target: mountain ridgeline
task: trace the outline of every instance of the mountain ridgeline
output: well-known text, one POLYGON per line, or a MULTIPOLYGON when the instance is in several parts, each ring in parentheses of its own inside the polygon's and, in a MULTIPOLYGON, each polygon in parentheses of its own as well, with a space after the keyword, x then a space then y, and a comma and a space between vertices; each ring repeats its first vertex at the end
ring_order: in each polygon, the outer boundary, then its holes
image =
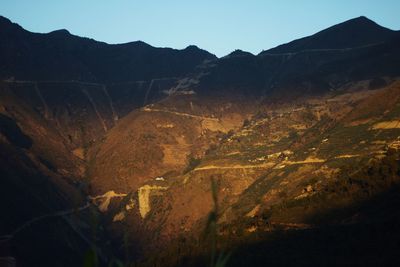
POLYGON ((236 51, 214 62, 206 62, 199 71, 191 76, 194 84, 182 85, 192 88, 198 88, 197 92, 208 94, 212 93, 219 94, 226 88, 231 92, 265 96, 270 94, 288 96, 322 92, 336 89, 351 81, 358 81, 386 76, 392 77, 400 75, 396 69, 400 59, 399 51, 400 33, 380 26, 365 17, 359 17, 334 26, 308 37, 296 40, 262 52, 256 56, 249 53, 236 51))
POLYGON ((101 266, 123 258, 127 266, 206 266, 211 255, 225 251, 234 251, 226 266, 305 265, 334 265, 339 264, 372 265, 397 264, 400 214, 397 208, 400 201, 400 32, 385 28, 364 17, 349 20, 309 36, 263 51, 256 55, 238 49, 221 59, 195 46, 183 49, 157 48, 140 41, 123 44, 109 44, 73 35, 64 29, 46 33, 33 33, 0 16, 0 208, 5 215, 0 221, 0 260, 16 261, 18 266, 84 266, 97 260, 101 266))
POLYGON ((112 45, 86 38, 79 37, 71 34, 66 30, 59 30, 44 34, 28 32, 16 24, 11 23, 8 19, 0 17, 1 52, 2 62, 0 75, 4 79, 12 77, 18 80, 55 81, 68 81, 72 80, 99 83, 110 83, 144 81, 160 78, 176 78, 181 77, 193 70, 195 66, 205 60, 217 59, 215 56, 194 46, 190 46, 183 50, 178 50, 167 48, 156 48, 140 41, 123 44, 112 45))

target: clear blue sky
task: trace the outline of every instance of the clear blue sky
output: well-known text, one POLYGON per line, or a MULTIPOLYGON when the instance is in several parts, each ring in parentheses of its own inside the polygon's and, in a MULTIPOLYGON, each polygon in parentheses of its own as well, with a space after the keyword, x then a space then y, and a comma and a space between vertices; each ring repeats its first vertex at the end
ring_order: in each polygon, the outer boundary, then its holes
POLYGON ((339 22, 362 15, 366 16, 383 26, 400 31, 400 0, 281 0, 277 1, 267 0, 147 0, 140 1, 134 0, 0 0, 0 14, 19 24, 28 30, 35 32, 47 32, 57 29, 64 28, 77 35, 84 36, 111 43, 120 43, 141 40, 158 47, 171 47, 180 49, 189 45, 194 44, 219 56, 223 56, 236 49, 240 49, 256 53, 275 46, 316 32, 339 22))

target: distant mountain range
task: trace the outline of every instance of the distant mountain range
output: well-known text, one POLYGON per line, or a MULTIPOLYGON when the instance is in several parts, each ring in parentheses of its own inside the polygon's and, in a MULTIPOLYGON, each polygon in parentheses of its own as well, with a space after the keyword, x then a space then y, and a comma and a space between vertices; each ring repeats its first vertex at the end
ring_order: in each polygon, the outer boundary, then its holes
POLYGON ((59 30, 44 34, 28 32, 18 25, 13 23, 4 17, 0 17, 0 51, 2 60, 0 75, 3 79, 13 77, 20 80, 74 80, 103 83, 150 80, 156 78, 181 77, 188 73, 197 65, 207 59, 216 59, 215 56, 194 46, 190 46, 183 50, 178 50, 167 48, 156 48, 140 41, 123 44, 111 45, 91 39, 79 37, 71 34, 66 30, 59 30))
POLYGON ((359 17, 334 26, 308 37, 296 40, 262 52, 257 56, 241 51, 234 51, 229 55, 216 61, 205 63, 198 71, 191 76, 194 83, 184 86, 206 93, 219 93, 226 88, 231 92, 251 94, 255 95, 282 94, 298 95, 333 90, 351 81, 387 76, 399 76, 397 67, 400 61, 400 56, 397 48, 400 43, 400 32, 387 29, 364 17, 359 17))
POLYGON ((98 260, 103 266, 118 258, 142 266, 206 266, 214 238, 219 241, 218 248, 234 252, 228 266, 250 266, 356 264, 398 265, 399 212, 400 156, 400 32, 387 29, 364 17, 349 20, 309 36, 264 51, 257 55, 238 49, 221 59, 193 45, 183 49, 157 48, 140 41, 113 45, 73 35, 64 29, 43 34, 30 32, 0 16, 0 209, 3 215, 0 221, 0 266, 5 256, 15 258, 18 266, 83 266, 84 261, 98 260))

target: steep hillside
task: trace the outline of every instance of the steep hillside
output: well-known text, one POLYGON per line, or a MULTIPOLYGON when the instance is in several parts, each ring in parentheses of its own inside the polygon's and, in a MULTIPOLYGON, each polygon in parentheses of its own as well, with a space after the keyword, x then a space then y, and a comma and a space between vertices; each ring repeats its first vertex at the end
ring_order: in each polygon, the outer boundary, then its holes
MULTIPOLYGON (((208 59, 216 59, 213 55, 194 46, 181 50, 165 48, 155 48, 142 42, 136 42, 118 45, 110 45, 90 39, 75 36, 64 30, 43 34, 29 32, 5 18, 0 17, 0 140, 1 209, 7 216, 0 223, 0 257, 13 255, 21 266, 54 266, 54 262, 58 262, 63 266, 80 266, 83 262, 85 253, 95 249, 94 243, 103 239, 102 220, 93 205, 90 195, 88 150, 91 145, 102 138, 115 124, 119 119, 135 109, 165 97, 178 79, 193 70, 196 65, 208 59)), ((101 244, 95 252, 103 262, 109 261, 108 254, 112 254, 113 248, 99 251, 106 246, 101 244)))
POLYGON ((252 99, 247 99, 246 102, 232 98, 228 103, 224 99, 208 98, 199 98, 194 95, 176 95, 165 100, 146 106, 139 110, 132 112, 120 121, 106 136, 103 141, 94 146, 90 151, 93 163, 93 169, 91 175, 93 179, 93 186, 104 192, 104 190, 136 190, 143 182, 153 180, 157 177, 162 177, 169 173, 180 173, 203 156, 212 145, 221 141, 229 132, 242 126, 244 120, 255 111, 255 107, 251 105, 252 99))
POLYGON ((297 53, 302 51, 311 50, 345 49, 354 48, 385 42, 398 35, 398 32, 383 27, 363 16, 361 16, 330 27, 313 35, 290 42, 260 53, 261 55, 266 54, 297 53))
MULTIPOLYGON (((219 237, 229 249, 250 238, 279 229, 314 229, 323 225, 369 222, 364 204, 398 184, 399 180, 396 167, 398 134, 396 115, 400 89, 398 82, 400 60, 397 33, 360 19, 335 26, 321 36, 346 34, 357 28, 364 37, 351 43, 354 47, 324 49, 316 40, 315 49, 282 54, 264 53, 256 56, 238 50, 226 57, 199 65, 191 75, 179 81, 166 99, 148 105, 127 115, 99 142, 90 149, 90 175, 94 193, 101 194, 113 191, 127 195, 123 202, 133 203, 129 210, 115 198, 104 214, 110 222, 108 227, 115 236, 123 236, 123 231, 128 231, 134 243, 146 251, 158 251, 145 254, 156 262, 173 262, 181 256, 206 253, 203 248, 193 245, 199 240, 210 219, 209 214, 215 208, 211 194, 211 180, 217 186, 219 237), (371 32, 380 32, 373 41, 371 32), (163 253, 166 246, 171 248, 163 253)), ((379 223, 391 217, 385 211, 379 223)))
POLYGON ((178 50, 167 48, 155 48, 141 41, 124 44, 111 45, 93 40, 76 36, 65 30, 61 30, 43 34, 29 32, 5 18, 0 16, 0 77, 23 102, 29 101, 31 106, 36 108, 47 121, 64 134, 64 138, 76 147, 81 149, 85 145, 100 137, 113 126, 116 120, 134 109, 166 96, 168 90, 175 85, 177 79, 191 72, 197 65, 205 60, 213 60, 215 56, 194 46, 190 46, 183 50, 178 50))
POLYGON ((152 246, 159 247, 161 255, 155 258, 162 261, 171 260, 167 255, 181 255, 206 252, 207 248, 195 246, 185 249, 187 239, 200 239, 210 219, 209 215, 213 208, 211 185, 214 180, 217 193, 218 208, 217 212, 219 228, 218 235, 222 246, 229 250, 246 240, 258 239, 260 235, 266 235, 279 229, 304 231, 328 225, 356 225, 362 223, 380 224, 400 219, 395 207, 398 200, 400 178, 399 173, 399 128, 400 84, 397 82, 383 89, 374 91, 365 90, 354 92, 345 91, 338 95, 333 94, 266 107, 264 112, 259 113, 232 135, 218 144, 216 148, 202 157, 193 169, 176 177, 169 178, 164 190, 153 189, 154 195, 149 195, 147 214, 143 221, 148 231, 147 235, 152 240, 159 240, 152 246), (181 251, 172 250, 162 254, 164 243, 172 241, 181 251))
POLYGON ((81 266, 85 257, 106 264, 117 258, 138 266, 203 266, 209 263, 209 257, 224 251, 234 251, 229 259, 232 266, 294 265, 367 264, 396 264, 399 233, 395 226, 400 221, 399 204, 400 110, 400 41, 398 32, 384 28, 363 17, 344 22, 315 34, 255 55, 238 50, 220 59, 194 46, 181 50, 153 47, 142 42, 113 45, 75 36, 64 30, 44 34, 32 33, 0 16, 0 205, 7 215, 0 223, 0 257, 13 256, 23 266, 81 266), (355 256, 344 253, 343 244, 348 244, 355 256), (365 250, 369 257, 360 257, 365 250), (376 247, 367 245, 376 241, 376 247))
POLYGON ((156 48, 140 41, 123 44, 111 45, 91 39, 79 37, 71 34, 66 30, 59 30, 44 34, 28 32, 18 25, 13 23, 4 17, 0 17, 0 57, 2 58, 0 75, 1 79, 8 79, 12 77, 17 80, 34 80, 38 81, 49 80, 60 80, 65 81, 74 80, 90 82, 105 83, 135 81, 148 81, 155 78, 180 77, 188 73, 198 64, 207 59, 216 59, 215 56, 194 46, 190 46, 183 50, 178 50, 167 48, 156 48))
POLYGON ((400 38, 399 32, 390 30, 377 25, 373 22, 363 18, 357 18, 332 27, 306 38, 293 41, 280 47, 265 51, 256 56, 243 52, 237 51, 217 61, 207 62, 201 65, 190 77, 180 81, 177 87, 193 90, 200 94, 216 94, 237 93, 254 95, 266 98, 272 95, 278 95, 284 98, 302 96, 309 94, 321 93, 337 89, 351 81, 359 81, 383 77, 396 77, 400 74, 397 67, 400 61, 400 57, 398 49, 400 38))
POLYGON ((88 184, 84 177, 84 162, 73 154, 71 150, 57 130, 53 129, 28 103, 23 103, 9 93, 10 88, 6 84, 1 84, 0 89, 0 175, 1 179, 0 194, 0 208, 3 214, 0 224, 1 233, 0 242, 0 256, 17 255, 18 263, 24 266, 39 265, 61 260, 68 264, 74 265, 82 261, 82 255, 80 250, 86 250, 90 245, 83 235, 84 230, 80 226, 74 225, 82 221, 88 221, 89 217, 82 212, 79 219, 68 216, 73 214, 86 204, 84 191, 87 190, 88 184), (68 213, 57 215, 58 211, 72 210, 68 213))

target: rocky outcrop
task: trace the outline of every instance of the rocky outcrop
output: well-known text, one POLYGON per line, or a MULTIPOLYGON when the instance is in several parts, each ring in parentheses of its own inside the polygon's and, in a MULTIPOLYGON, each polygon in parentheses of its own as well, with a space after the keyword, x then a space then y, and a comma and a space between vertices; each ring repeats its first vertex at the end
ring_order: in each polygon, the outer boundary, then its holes
POLYGON ((138 189, 138 193, 139 209, 141 217, 144 219, 146 216, 151 210, 151 197, 153 196, 162 194, 162 191, 166 190, 169 187, 154 185, 144 185, 138 189))

